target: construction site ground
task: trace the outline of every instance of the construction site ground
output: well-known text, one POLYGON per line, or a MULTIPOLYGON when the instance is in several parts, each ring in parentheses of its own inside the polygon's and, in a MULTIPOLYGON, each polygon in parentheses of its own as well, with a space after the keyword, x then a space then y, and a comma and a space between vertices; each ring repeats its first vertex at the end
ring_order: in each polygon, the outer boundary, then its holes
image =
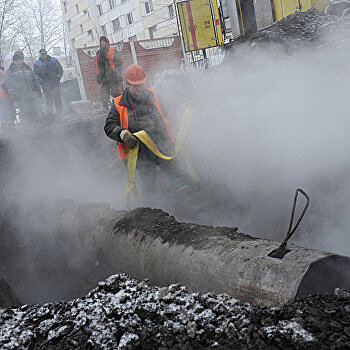
MULTIPOLYGON (((69 231, 55 232, 55 217, 66 202, 47 197, 45 190, 48 186, 56 186, 58 191, 66 191, 53 172, 52 183, 41 183, 33 201, 34 194, 21 192, 26 205, 20 206, 9 197, 17 185, 8 178, 13 170, 20 169, 19 162, 42 161, 25 152, 27 141, 33 151, 41 152, 45 143, 52 163, 59 164, 69 161, 66 144, 59 140, 71 140, 80 152, 81 164, 94 162, 94 172, 89 191, 94 193, 95 203, 108 202, 118 209, 125 209, 125 203, 116 202, 112 191, 98 191, 98 182, 123 176, 123 169, 115 155, 115 146, 112 142, 106 143, 103 129, 104 116, 72 117, 50 123, 40 130, 19 128, 1 136, 0 147, 0 225, 0 349, 182 349, 350 349, 350 292, 337 288, 331 294, 309 296, 278 307, 264 307, 242 303, 227 294, 199 293, 181 285, 153 286, 147 281, 138 281, 125 274, 114 274, 113 268, 106 263, 98 250, 80 252, 78 242, 74 242, 69 231), (22 154, 22 159, 13 159, 14 154, 22 154), (90 153, 94 153, 94 159, 89 158, 90 153)), ((327 33, 341 27, 350 28, 347 20, 310 10, 304 13, 296 13, 250 37, 230 45, 225 64, 235 59, 236 48, 242 45, 255 46, 280 45, 288 56, 296 49, 310 46, 317 48, 327 44, 327 33)), ((226 190, 203 186, 188 194, 202 204, 198 209, 192 202, 186 207, 174 204, 173 210, 184 220, 187 216, 205 224, 205 212, 217 210, 217 222, 236 210, 245 211, 244 205, 231 199, 226 214, 218 209, 223 196, 232 197, 226 190)), ((78 191, 82 202, 90 202, 91 210, 109 211, 109 204, 91 204, 91 195, 85 196, 78 191)), ((192 238, 184 237, 184 244, 194 244, 206 234, 207 227, 198 230, 192 238)), ((73 185, 63 194, 68 198, 80 184, 78 179, 70 179, 73 185)), ((192 223, 182 223, 183 230, 191 230, 192 223)), ((237 232, 237 228, 220 228, 224 232, 237 232)), ((153 221, 145 215, 142 222, 153 221)), ((343 35, 338 44, 342 45, 343 35)))

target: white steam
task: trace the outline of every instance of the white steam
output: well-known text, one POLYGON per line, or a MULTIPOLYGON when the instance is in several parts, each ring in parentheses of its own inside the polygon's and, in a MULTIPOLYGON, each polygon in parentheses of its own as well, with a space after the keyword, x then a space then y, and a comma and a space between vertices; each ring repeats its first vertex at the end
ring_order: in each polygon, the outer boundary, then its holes
POLYGON ((66 121, 50 124, 45 123, 35 126, 35 132, 31 129, 15 130, 7 139, 12 158, 11 165, 11 172, 6 189, 8 199, 22 205, 26 205, 40 201, 47 202, 64 199, 71 199, 81 202, 108 202, 118 209, 125 207, 124 186, 126 177, 120 167, 115 145, 112 141, 106 138, 103 130, 104 118, 93 117, 89 124, 85 121, 69 126, 66 121))
POLYGON ((287 230, 294 192, 300 186, 311 196, 311 205, 293 241, 308 247, 350 255, 350 200, 350 179, 348 175, 350 168, 350 137, 349 99, 350 85, 349 44, 341 48, 328 47, 315 50, 305 49, 288 56, 276 50, 242 48, 223 65, 209 73, 198 75, 193 82, 195 92, 181 97, 197 111, 189 132, 189 143, 193 159, 199 173, 213 187, 219 189, 224 186, 232 195, 232 202, 239 203, 242 210, 229 211, 232 204, 226 199, 222 201, 222 211, 226 213, 226 220, 218 219, 208 213, 205 221, 216 225, 235 224, 243 231, 257 236, 281 240, 287 230))

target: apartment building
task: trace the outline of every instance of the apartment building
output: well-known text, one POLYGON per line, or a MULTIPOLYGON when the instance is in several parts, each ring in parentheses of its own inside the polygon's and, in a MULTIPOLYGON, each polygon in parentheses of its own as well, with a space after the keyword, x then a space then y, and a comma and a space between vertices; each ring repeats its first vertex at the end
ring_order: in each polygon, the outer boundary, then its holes
POLYGON ((178 34, 178 30, 174 2, 173 0, 140 0, 141 6, 140 5, 143 24, 145 29, 142 34, 142 39, 151 39, 169 36, 178 34))
POLYGON ((177 25, 174 5, 172 0, 61 0, 61 7, 68 32, 71 48, 81 48, 98 44, 98 39, 100 35, 107 35, 111 42, 132 41, 156 38, 177 34, 177 25))
POLYGON ((177 25, 174 6, 172 0, 96 0, 100 25, 101 33, 108 36, 112 42, 128 41, 132 41, 157 38, 177 34, 177 25))
POLYGON ((97 45, 99 34, 98 25, 97 8, 96 10, 95 0, 61 0, 61 6, 64 19, 68 33, 71 49, 97 45))
POLYGON ((98 14, 100 26, 100 31, 101 35, 107 35, 111 42, 131 41, 135 41, 140 39, 141 34, 144 30, 144 28, 141 16, 140 5, 140 0, 96 0, 96 6, 98 14))

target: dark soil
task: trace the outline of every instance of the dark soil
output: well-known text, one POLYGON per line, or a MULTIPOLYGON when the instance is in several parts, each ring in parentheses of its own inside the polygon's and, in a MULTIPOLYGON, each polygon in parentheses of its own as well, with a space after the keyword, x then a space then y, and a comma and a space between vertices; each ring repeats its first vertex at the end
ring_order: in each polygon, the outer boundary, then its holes
POLYGON ((0 349, 170 349, 285 349, 348 349, 350 345, 350 292, 336 290, 334 294, 311 296, 294 302, 281 308, 262 308, 240 303, 235 299, 227 295, 189 293, 184 286, 174 285, 163 288, 151 287, 147 283, 134 280, 125 275, 113 275, 83 298, 65 302, 0 309, 0 349))
POLYGON ((243 42, 253 47, 265 47, 278 46, 282 48, 288 53, 293 53, 295 49, 306 47, 319 47, 324 45, 328 40, 329 35, 335 33, 339 28, 343 29, 349 26, 350 18, 340 18, 336 16, 320 12, 313 8, 304 12, 296 12, 279 21, 268 27, 250 35, 242 37, 228 44, 226 48, 230 51, 239 47, 243 42))
MULTIPOLYGON (((232 228, 207 226, 177 221, 174 216, 171 216, 160 209, 142 208, 138 208, 127 213, 114 227, 114 231, 120 234, 132 232, 135 230, 139 230, 145 238, 150 236, 161 239, 165 242, 181 244, 187 246, 200 247, 203 241, 207 241, 208 237, 217 236, 219 230, 223 235, 236 240, 251 240, 255 238, 240 232, 239 234, 237 226, 232 228)), ((140 238, 142 241, 143 237, 140 238)))

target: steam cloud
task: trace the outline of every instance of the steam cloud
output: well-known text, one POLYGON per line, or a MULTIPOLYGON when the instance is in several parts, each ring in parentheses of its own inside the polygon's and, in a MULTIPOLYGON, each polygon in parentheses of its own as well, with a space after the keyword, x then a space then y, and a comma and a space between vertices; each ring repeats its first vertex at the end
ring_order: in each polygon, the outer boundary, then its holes
MULTIPOLYGON (((282 53, 278 48, 268 49, 242 47, 223 65, 209 73, 200 75, 192 82, 195 87, 192 93, 185 90, 182 97, 186 103, 195 107, 196 115, 189 132, 189 146, 198 172, 210 188, 216 188, 218 193, 224 188, 231 193, 231 200, 223 199, 220 210, 227 216, 218 220, 216 215, 206 214, 204 222, 219 225, 236 224, 242 231, 260 237, 282 240, 288 227, 294 191, 301 186, 311 197, 311 207, 292 241, 307 247, 350 255, 349 217, 350 207, 350 180, 348 175, 350 167, 349 148, 349 96, 350 86, 349 43, 343 40, 345 33, 341 32, 328 40, 329 45, 323 48, 299 50, 289 55, 282 53)), ((301 198, 299 206, 299 212, 304 202, 301 198)))

